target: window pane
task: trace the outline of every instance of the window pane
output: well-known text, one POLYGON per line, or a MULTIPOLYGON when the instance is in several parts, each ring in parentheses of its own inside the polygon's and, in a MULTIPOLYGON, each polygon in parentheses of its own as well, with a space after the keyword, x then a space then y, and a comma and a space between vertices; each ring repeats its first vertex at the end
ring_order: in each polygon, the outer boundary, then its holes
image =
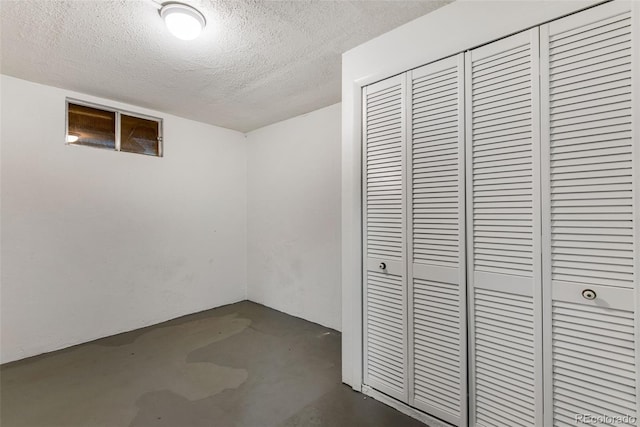
POLYGON ((84 145, 102 148, 115 149, 115 112, 107 111, 85 106, 69 103, 68 106, 68 127, 67 142, 80 145, 84 145))
POLYGON ((159 156, 159 122, 121 114, 121 151, 159 156))

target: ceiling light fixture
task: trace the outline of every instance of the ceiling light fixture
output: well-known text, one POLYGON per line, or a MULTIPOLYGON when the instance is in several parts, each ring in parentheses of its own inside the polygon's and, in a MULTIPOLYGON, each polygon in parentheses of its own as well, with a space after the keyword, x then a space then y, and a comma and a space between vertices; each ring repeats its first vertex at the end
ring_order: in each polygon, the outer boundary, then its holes
POLYGON ((160 15, 164 20, 166 25, 171 33, 176 37, 183 40, 191 40, 196 39, 206 25, 205 17, 199 11, 192 7, 181 3, 165 3, 160 10, 160 15))

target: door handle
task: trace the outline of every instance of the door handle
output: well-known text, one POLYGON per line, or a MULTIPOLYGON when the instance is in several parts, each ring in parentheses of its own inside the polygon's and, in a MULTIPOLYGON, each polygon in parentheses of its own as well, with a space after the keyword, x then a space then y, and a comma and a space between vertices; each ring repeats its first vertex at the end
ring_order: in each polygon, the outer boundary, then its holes
POLYGON ((590 300, 594 300, 597 296, 596 292, 590 289, 586 289, 582 291, 582 295, 585 299, 590 300))

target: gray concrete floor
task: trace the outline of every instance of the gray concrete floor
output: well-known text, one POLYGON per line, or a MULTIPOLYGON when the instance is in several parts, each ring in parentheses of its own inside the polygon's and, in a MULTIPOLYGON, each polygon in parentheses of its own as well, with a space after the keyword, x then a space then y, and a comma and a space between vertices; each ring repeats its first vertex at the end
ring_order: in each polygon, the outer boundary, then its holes
POLYGON ((0 424, 4 427, 119 427, 123 426, 186 427, 348 426, 385 427, 418 427, 424 425, 340 383, 340 334, 333 330, 245 301, 59 351, 4 365, 0 369, 0 424))

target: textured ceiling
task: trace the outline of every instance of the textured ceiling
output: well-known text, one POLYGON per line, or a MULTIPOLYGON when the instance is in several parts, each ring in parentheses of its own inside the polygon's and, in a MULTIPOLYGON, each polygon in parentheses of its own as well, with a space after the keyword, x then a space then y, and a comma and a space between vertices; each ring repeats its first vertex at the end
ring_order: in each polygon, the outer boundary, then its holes
POLYGON ((129 103, 228 128, 246 131, 339 102, 341 90, 341 53, 389 30, 447 4, 450 0, 414 1, 294 1, 206 0, 183 1, 198 8, 206 17, 208 25, 200 37, 192 42, 181 41, 170 34, 158 14, 158 5, 152 0, 32 0, 14 1, 0 0, 1 34, 1 72, 15 77, 129 103))

